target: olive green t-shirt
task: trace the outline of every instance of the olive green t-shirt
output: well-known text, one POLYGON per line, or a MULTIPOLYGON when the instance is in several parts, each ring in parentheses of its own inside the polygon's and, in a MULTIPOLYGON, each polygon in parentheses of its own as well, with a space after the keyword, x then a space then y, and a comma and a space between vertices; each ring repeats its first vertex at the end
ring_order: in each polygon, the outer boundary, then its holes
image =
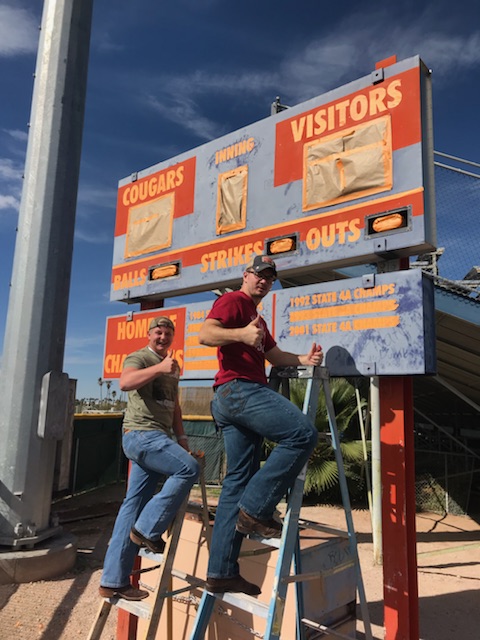
MULTIPOLYGON (((178 391, 179 376, 178 371, 173 374, 162 374, 140 388, 128 392, 128 401, 123 423, 123 428, 142 430, 161 429, 171 436, 172 432, 174 412, 178 391)), ((149 348, 145 347, 127 356, 122 367, 132 367, 136 369, 141 369, 158 364, 164 359, 149 348)))

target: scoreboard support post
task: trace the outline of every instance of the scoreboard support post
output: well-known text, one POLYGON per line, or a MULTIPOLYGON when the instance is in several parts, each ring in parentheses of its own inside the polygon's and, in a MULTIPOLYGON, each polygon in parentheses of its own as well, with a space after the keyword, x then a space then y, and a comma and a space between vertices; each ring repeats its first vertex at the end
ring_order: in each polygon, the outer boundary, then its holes
POLYGON ((384 599, 384 616, 385 640, 419 640, 418 589, 416 549, 415 498, 414 431, 412 377, 380 377, 380 398, 382 485, 383 489, 382 505, 384 599))

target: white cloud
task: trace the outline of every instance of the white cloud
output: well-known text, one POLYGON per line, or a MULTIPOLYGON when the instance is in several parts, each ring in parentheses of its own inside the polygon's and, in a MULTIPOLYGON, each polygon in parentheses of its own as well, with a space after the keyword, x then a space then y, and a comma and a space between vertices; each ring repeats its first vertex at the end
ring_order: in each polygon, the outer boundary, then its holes
POLYGON ((182 126, 202 139, 209 140, 219 137, 225 133, 224 126, 202 114, 202 110, 197 101, 200 97, 219 95, 235 96, 244 93, 248 95, 260 95, 270 89, 273 93, 278 85, 278 78, 275 74, 268 72, 244 72, 228 74, 208 74, 202 71, 197 71, 189 75, 157 78, 158 85, 161 86, 161 98, 151 93, 144 97, 146 105, 158 112, 167 120, 182 126))
POLYGON ((37 50, 39 33, 37 20, 33 14, 24 9, 10 6, 5 4, 0 4, 0 56, 10 57, 18 55, 35 53, 37 50))
POLYGON ((394 55, 400 60, 418 55, 434 70, 436 86, 450 82, 453 75, 469 72, 480 64, 480 30, 471 30, 468 35, 455 30, 457 26, 445 18, 440 9, 436 12, 436 5, 426 6, 423 13, 416 11, 413 15, 394 7, 382 10, 350 12, 347 17, 321 36, 294 50, 286 48, 284 57, 274 70, 258 68, 251 72, 241 70, 237 73, 207 73, 198 70, 190 74, 170 76, 164 75, 148 81, 147 86, 159 86, 158 94, 153 91, 147 97, 147 104, 167 119, 208 140, 224 133, 218 123, 204 115, 199 98, 234 95, 251 96, 280 95, 283 103, 296 104, 373 72, 376 62, 394 55))
POLYGON ((14 163, 11 159, 5 158, 0 158, 0 178, 11 181, 20 181, 22 177, 23 169, 18 163, 14 163))
POLYGON ((191 92, 195 95, 208 95, 212 92, 221 92, 227 94, 238 94, 243 91, 247 91, 250 93, 260 93, 270 88, 275 86, 278 81, 278 75, 274 72, 258 71, 243 71, 237 72, 233 71, 228 74, 222 73, 212 74, 208 74, 202 71, 198 71, 186 76, 176 76, 169 79, 168 88, 168 92, 174 96, 176 92, 183 94, 191 92))
POLYGON ((20 205, 19 199, 12 195, 4 195, 0 194, 0 210, 11 209, 18 210, 20 205))
POLYGON ((406 16, 393 16, 384 11, 352 14, 331 33, 309 43, 304 49, 293 54, 280 65, 279 73, 288 94, 298 102, 339 86, 373 71, 375 63, 394 54, 398 61, 418 54, 434 71, 436 80, 446 82, 453 73, 469 71, 480 63, 480 31, 476 30, 468 35, 452 33, 448 22, 439 23, 430 12, 425 12, 414 20, 406 16))
POLYGON ((23 165, 18 164, 7 158, 0 158, 0 189, 2 193, 0 193, 0 210, 7 210, 11 209, 18 211, 20 204, 20 198, 22 186, 22 181, 23 165))
POLYGON ((199 138, 207 140, 218 137, 223 133, 220 129, 218 124, 206 117, 201 115, 194 100, 183 94, 177 98, 172 95, 164 101, 161 101, 152 95, 146 96, 146 103, 153 109, 160 114, 166 119, 176 124, 182 125, 186 129, 196 134, 199 138))
POLYGON ((26 142, 28 138, 28 134, 26 131, 18 130, 10 130, 4 129, 3 131, 6 133, 15 140, 23 142, 26 142))

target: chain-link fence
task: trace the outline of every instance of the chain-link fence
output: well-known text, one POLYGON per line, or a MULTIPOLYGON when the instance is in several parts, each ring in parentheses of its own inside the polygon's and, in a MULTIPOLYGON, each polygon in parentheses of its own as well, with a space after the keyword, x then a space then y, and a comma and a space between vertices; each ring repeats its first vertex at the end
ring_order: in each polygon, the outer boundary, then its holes
POLYGON ((420 256, 416 262, 412 264, 432 273, 439 285, 448 287, 476 298, 480 297, 480 256, 477 230, 480 222, 480 164, 436 152, 435 157, 435 188, 437 239, 438 251, 420 256))
POLYGON ((211 415, 210 405, 213 397, 212 380, 208 386, 186 386, 180 387, 180 401, 183 417, 184 428, 189 438, 189 446, 192 451, 204 453, 205 459, 204 477, 207 484, 214 485, 220 485, 225 475, 226 461, 222 432, 216 428, 211 415))
POLYGON ((472 494, 478 485, 480 478, 480 468, 479 461, 474 456, 449 452, 416 450, 416 457, 417 470, 416 477, 416 500, 417 510, 444 514, 467 515, 472 499, 472 494))

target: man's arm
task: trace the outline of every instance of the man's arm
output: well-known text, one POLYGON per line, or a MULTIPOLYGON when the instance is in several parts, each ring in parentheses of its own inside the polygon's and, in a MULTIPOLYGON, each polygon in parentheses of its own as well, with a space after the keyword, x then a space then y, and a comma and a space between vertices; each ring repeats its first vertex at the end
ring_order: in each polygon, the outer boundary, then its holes
POLYGON ((201 328, 199 334, 199 340, 200 344, 214 347, 218 347, 237 342, 241 342, 251 346, 256 347, 261 344, 263 337, 263 328, 259 323, 260 317, 258 316, 244 327, 234 328, 225 328, 220 321, 211 318, 207 318, 201 328))
POLYGON ((178 365, 172 357, 173 352, 169 352, 167 356, 159 363, 149 367, 141 369, 138 369, 134 367, 127 367, 123 369, 119 381, 119 386, 122 391, 128 391, 135 390, 143 386, 162 374, 173 373, 178 365))
POLYGON ((273 366, 290 366, 307 365, 320 366, 323 360, 323 354, 321 346, 313 342, 311 349, 307 354, 299 355, 283 351, 277 346, 274 347, 264 354, 266 358, 273 366))

